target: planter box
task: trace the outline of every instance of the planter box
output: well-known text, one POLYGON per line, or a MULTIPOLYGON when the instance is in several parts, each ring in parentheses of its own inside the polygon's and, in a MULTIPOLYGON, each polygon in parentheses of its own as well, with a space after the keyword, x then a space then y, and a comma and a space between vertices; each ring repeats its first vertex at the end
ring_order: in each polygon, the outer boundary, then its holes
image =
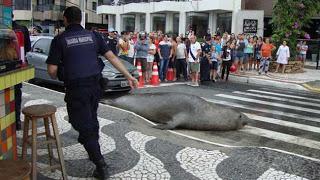
MULTIPOLYGON (((301 73, 305 72, 303 70, 303 62, 298 60, 290 60, 286 66, 285 73, 301 73)), ((272 61, 270 62, 269 71, 271 72, 275 72, 277 64, 276 61, 272 61)), ((280 67, 279 71, 281 69, 280 67)))

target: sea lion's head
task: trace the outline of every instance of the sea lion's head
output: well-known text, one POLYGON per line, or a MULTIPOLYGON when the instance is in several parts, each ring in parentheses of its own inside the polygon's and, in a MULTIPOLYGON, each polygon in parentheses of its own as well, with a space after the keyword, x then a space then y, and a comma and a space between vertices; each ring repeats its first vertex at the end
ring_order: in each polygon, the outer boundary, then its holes
POLYGON ((237 120, 238 124, 238 129, 242 129, 244 126, 248 124, 249 119, 245 114, 241 113, 240 113, 238 117, 238 122, 237 120))

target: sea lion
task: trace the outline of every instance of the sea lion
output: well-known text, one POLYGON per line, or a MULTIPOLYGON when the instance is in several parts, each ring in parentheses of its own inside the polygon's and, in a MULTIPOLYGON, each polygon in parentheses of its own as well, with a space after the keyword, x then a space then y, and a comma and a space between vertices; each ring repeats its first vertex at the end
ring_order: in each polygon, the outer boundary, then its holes
POLYGON ((128 110, 148 119, 148 120, 162 124, 155 126, 155 128, 164 129, 172 129, 179 128, 195 130, 219 130, 224 131, 241 129, 246 123, 247 117, 243 114, 235 110, 225 107, 218 106, 208 102, 198 96, 181 93, 148 93, 142 94, 129 95, 117 98, 109 102, 110 105, 128 110))

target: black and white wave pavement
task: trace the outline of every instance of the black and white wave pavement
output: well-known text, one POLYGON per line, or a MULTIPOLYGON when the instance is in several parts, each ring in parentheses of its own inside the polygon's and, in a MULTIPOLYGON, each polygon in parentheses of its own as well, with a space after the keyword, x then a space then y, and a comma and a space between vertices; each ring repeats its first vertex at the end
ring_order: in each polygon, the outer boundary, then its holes
MULTIPOLYGON (((236 132, 206 132, 202 134, 197 132, 179 130, 170 132, 154 129, 139 117, 127 112, 104 105, 99 106, 100 138, 101 148, 108 165, 111 179, 199 179, 203 180, 220 179, 257 179, 261 180, 280 179, 296 180, 305 179, 320 179, 320 98, 303 94, 297 94, 259 89, 260 90, 251 89, 243 91, 236 91, 229 93, 218 94, 208 97, 204 97, 207 101, 237 108, 244 112, 252 120, 246 128, 236 132)), ((63 98, 63 94, 26 84, 23 89, 23 105, 47 103, 58 106, 57 118, 61 137, 63 141, 64 158, 69 179, 89 179, 95 166, 90 162, 84 149, 77 141, 77 132, 72 129, 69 123, 63 98)), ((53 172, 40 170, 39 179, 61 179, 61 172, 57 170, 53 172)), ((38 166, 43 167, 48 166, 47 151, 44 147, 38 150, 39 157, 38 166)), ((21 145, 22 133, 18 132, 18 144, 21 145)), ((39 125, 39 131, 43 131, 43 127, 39 125)), ((20 146, 17 153, 21 153, 20 146)))

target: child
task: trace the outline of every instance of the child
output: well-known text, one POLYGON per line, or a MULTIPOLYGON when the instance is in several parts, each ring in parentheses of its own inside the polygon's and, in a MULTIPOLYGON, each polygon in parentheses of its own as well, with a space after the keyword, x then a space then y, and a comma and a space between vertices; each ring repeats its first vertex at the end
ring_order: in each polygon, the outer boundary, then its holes
POLYGON ((213 46, 211 48, 210 62, 210 66, 211 72, 210 77, 212 81, 212 82, 216 82, 216 79, 218 67, 218 61, 222 60, 221 59, 220 54, 216 52, 216 48, 217 47, 213 46))
POLYGON ((226 70, 226 81, 228 81, 229 74, 230 72, 230 68, 232 65, 232 56, 233 52, 232 48, 234 45, 235 44, 230 44, 230 42, 227 42, 226 46, 223 47, 222 56, 222 72, 221 79, 224 79, 224 75, 226 70))

